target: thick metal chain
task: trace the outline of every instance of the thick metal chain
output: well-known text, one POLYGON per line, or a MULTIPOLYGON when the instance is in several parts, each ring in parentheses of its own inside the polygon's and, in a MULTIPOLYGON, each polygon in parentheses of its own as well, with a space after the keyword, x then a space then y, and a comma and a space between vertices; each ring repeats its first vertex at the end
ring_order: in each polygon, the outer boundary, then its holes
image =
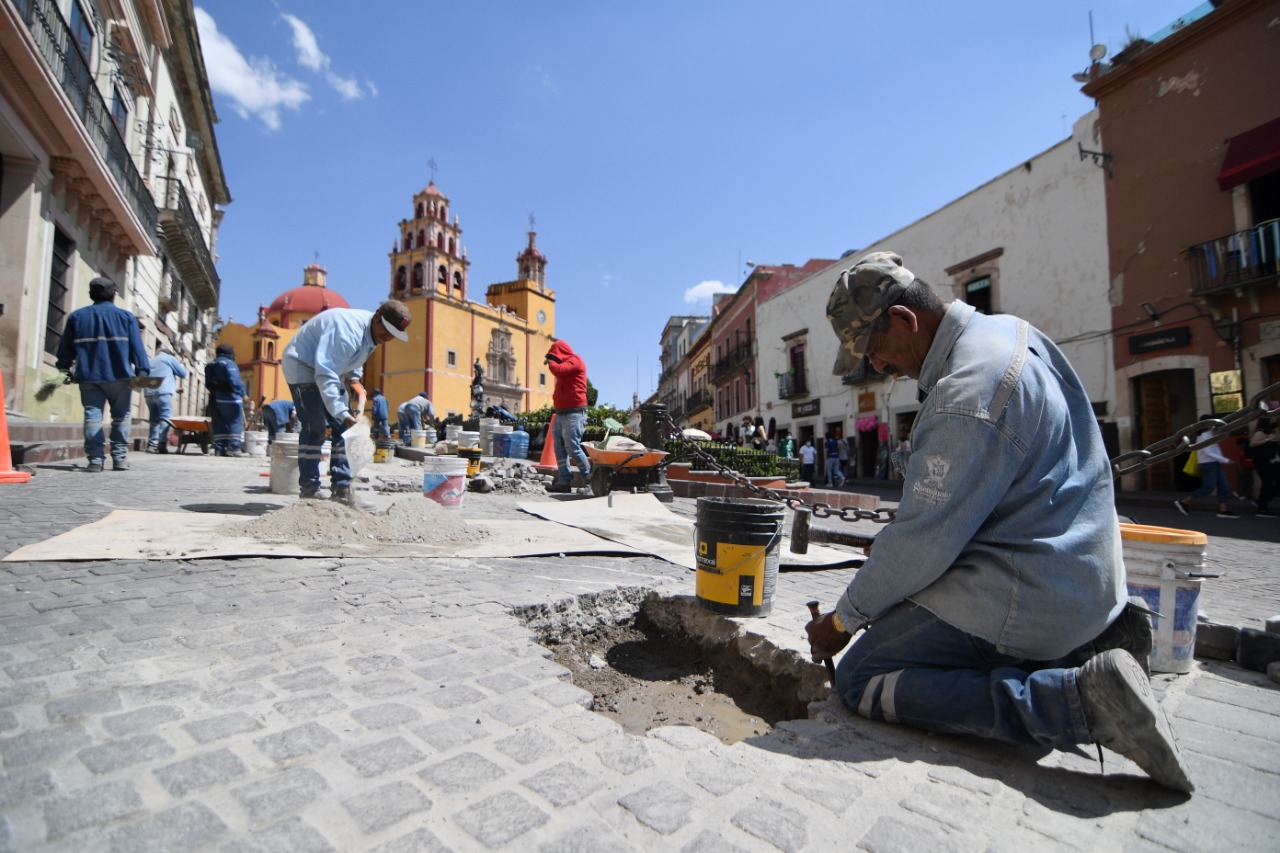
POLYGON ((670 438, 674 438, 688 449, 697 457, 727 479, 745 488, 759 497, 781 502, 791 509, 806 508, 811 510, 814 518, 828 518, 835 517, 848 522, 867 520, 883 524, 894 521, 896 509, 885 508, 874 510, 865 510, 855 507, 833 507, 824 502, 805 503, 797 498, 783 495, 774 490, 753 483, 745 476, 723 464, 693 441, 687 438, 666 412, 661 414, 663 424, 670 438))
POLYGON ((1252 397, 1247 405, 1221 419, 1213 418, 1202 420, 1181 429, 1169 437, 1156 442, 1143 449, 1128 452, 1120 455, 1111 460, 1113 476, 1135 473, 1184 453, 1218 443, 1225 437, 1246 424, 1263 417, 1273 420, 1280 417, 1280 410, 1271 410, 1266 403, 1266 399, 1280 395, 1280 383, 1276 383, 1260 391, 1252 397), (1210 432, 1206 438, 1197 440, 1198 435, 1206 431, 1210 432))
MULTIPOLYGON (((1269 409, 1266 400, 1280 395, 1280 383, 1276 383, 1256 393, 1243 408, 1221 419, 1214 418, 1198 421, 1143 449, 1123 453, 1110 461, 1113 476, 1135 473, 1184 453, 1217 443, 1240 427, 1264 417, 1274 420, 1280 418, 1280 410, 1269 409), (1207 430, 1210 435, 1197 441, 1198 436, 1207 430)), ((684 435, 668 414, 663 412, 662 418, 669 437, 674 438, 719 474, 763 498, 781 502, 793 510, 802 507, 810 509, 815 518, 837 517, 844 521, 867 520, 882 524, 893 522, 897 509, 883 508, 872 511, 853 507, 835 508, 824 502, 805 503, 797 498, 785 496, 771 489, 757 485, 741 474, 728 467, 684 435)))

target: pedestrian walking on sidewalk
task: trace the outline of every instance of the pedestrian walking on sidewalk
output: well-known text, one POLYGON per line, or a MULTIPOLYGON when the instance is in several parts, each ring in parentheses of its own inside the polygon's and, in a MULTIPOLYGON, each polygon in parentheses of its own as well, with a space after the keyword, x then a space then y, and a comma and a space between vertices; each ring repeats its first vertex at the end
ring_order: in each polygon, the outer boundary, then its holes
POLYGON ((1266 417, 1258 421, 1258 426, 1250 439, 1248 451, 1260 480, 1261 486, 1256 505, 1258 518, 1275 518, 1269 506, 1277 491, 1277 480, 1280 475, 1280 435, 1274 422, 1266 417))
POLYGON ((831 488, 839 488, 844 485, 845 480, 839 456, 839 449, 842 442, 829 432, 826 434, 824 447, 825 453, 826 485, 831 488))
POLYGON ((373 509, 373 504, 361 500, 351 488, 352 476, 342 435, 343 431, 358 422, 357 412, 363 409, 366 397, 361 381, 365 362, 379 346, 392 339, 408 341, 407 329, 413 319, 408 307, 398 300, 387 300, 375 312, 346 308, 330 308, 309 319, 285 348, 281 365, 298 413, 299 429, 299 486, 302 499, 314 499, 319 496, 322 449, 327 429, 331 431, 330 479, 332 500, 360 509, 373 509))
POLYGON ((870 719, 938 732, 1061 749, 1092 741, 1128 757, 1161 784, 1186 793, 1194 789, 1169 722, 1153 696, 1144 667, 1151 648, 1151 623, 1128 599, 1111 472, 1088 392, 1059 348, 1045 335, 1016 316, 982 314, 960 301, 944 304, 929 285, 915 278, 896 254, 877 251, 840 274, 826 311, 842 346, 834 373, 844 375, 867 357, 876 372, 916 378, 921 400, 897 518, 876 537, 875 547, 834 608, 806 626, 815 660, 835 656, 863 629, 836 667, 834 690, 850 709, 870 719))
POLYGON ((84 448, 88 461, 87 472, 103 472, 106 452, 103 425, 104 413, 109 410, 111 422, 109 434, 110 450, 114 470, 128 470, 127 458, 132 402, 131 379, 136 375, 149 375, 150 365, 135 314, 114 305, 117 289, 114 281, 100 276, 89 283, 89 293, 93 304, 68 314, 58 346, 55 368, 66 372, 78 384, 84 415, 84 448))
MULTIPOLYGON (((1174 502, 1176 508, 1184 515, 1188 515, 1188 509, 1193 500, 1204 497, 1216 492, 1218 500, 1217 517, 1222 518, 1238 518, 1236 514, 1229 509, 1226 501, 1232 493, 1225 471, 1225 466, 1233 463, 1222 450, 1218 442, 1201 448, 1196 451, 1202 485, 1190 494, 1174 502)), ((1197 443, 1212 438, 1212 429, 1206 429, 1197 436, 1197 443)), ((1212 419, 1211 415, 1205 414, 1200 416, 1200 422, 1212 419)))

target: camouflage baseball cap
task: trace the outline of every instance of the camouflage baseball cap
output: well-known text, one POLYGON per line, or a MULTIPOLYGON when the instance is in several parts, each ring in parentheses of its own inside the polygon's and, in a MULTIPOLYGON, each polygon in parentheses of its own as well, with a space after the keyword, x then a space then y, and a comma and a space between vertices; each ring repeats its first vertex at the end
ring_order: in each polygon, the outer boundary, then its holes
POLYGON ((914 274, 902 266, 902 259, 898 254, 886 251, 868 254, 840 274, 828 300, 826 314, 841 342, 833 373, 844 376, 856 369, 864 356, 871 333, 872 324, 890 307, 915 279, 914 274))

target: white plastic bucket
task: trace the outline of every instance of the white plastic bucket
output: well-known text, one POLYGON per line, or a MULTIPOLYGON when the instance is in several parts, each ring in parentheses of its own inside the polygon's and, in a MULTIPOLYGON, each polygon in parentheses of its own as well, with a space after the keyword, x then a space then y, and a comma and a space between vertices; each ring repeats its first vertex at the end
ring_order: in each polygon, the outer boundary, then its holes
POLYGON ((479 418, 478 426, 479 440, 478 445, 482 451, 483 455, 492 456, 492 430, 498 423, 498 418, 479 418))
POLYGON ((266 455, 267 441, 267 433, 264 431, 246 431, 243 436, 242 447, 245 452, 250 456, 257 457, 262 457, 266 455))
POLYGON ((456 441, 459 433, 461 430, 461 426, 457 424, 446 424, 445 428, 446 432, 445 439, 448 441, 456 441))
POLYGON ((506 457, 510 455, 510 438, 513 428, 510 424, 498 424, 491 427, 490 432, 491 451, 487 454, 494 457, 506 457))
POLYGON ((1121 523, 1124 562, 1128 577, 1129 596, 1140 596, 1149 608, 1162 615, 1153 621, 1153 647, 1150 660, 1150 670, 1157 672, 1185 673, 1191 670, 1194 652, 1201 577, 1205 572, 1205 555, 1207 536, 1200 532, 1135 524, 1121 523))
POLYGON ((422 448, 427 446, 427 432, 424 430, 410 430, 411 440, 411 446, 415 447, 422 448))
POLYGON ((424 496, 444 506, 454 508, 461 507, 466 490, 467 459, 455 456, 436 456, 423 458, 424 469, 423 488, 424 496))
POLYGON ((299 474, 298 456, 299 452, 298 435, 289 433, 278 433, 270 449, 270 466, 269 487, 271 494, 297 494, 299 490, 298 478, 299 474))
POLYGON ((478 431, 464 431, 458 431, 457 438, 457 445, 459 449, 480 449, 480 435, 478 431))

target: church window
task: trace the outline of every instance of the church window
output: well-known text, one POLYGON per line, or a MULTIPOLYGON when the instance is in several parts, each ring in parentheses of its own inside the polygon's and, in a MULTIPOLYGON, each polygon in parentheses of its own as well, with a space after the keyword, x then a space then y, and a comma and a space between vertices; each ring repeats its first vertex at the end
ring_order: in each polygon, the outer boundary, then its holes
POLYGON ((453 275, 453 285, 455 289, 462 289, 462 276, 459 271, 455 271, 453 275))
POLYGON ((412 232, 408 232, 405 236, 404 241, 404 249, 407 251, 412 249, 414 245, 414 241, 412 232))
POLYGON ((544 388, 547 384, 547 377, 545 373, 539 373, 539 385, 544 388))
POLYGON ((449 367, 457 367, 457 352, 453 350, 446 350, 446 365, 449 367))
POLYGON ((405 289, 407 277, 406 269, 403 265, 397 269, 394 288, 398 291, 402 291, 405 289))
POLYGON ((443 264, 438 267, 437 279, 438 283, 444 284, 448 284, 447 269, 443 264))
POLYGON ((420 291, 425 285, 425 277, 423 265, 419 263, 414 264, 413 283, 413 288, 420 291))
POLYGON ((436 245, 438 249, 443 250, 444 248, 444 237, 443 233, 439 233, 436 237, 436 245))
POLYGON ((415 218, 419 219, 423 218, 424 212, 424 206, 419 202, 416 207, 416 213, 415 218))
POLYGON ((275 360, 275 355, 274 342, 267 342, 266 347, 266 359, 270 361, 275 360))
POLYGON ((419 230, 417 239, 417 243, 420 248, 426 245, 425 231, 419 230))
POLYGON ((455 245, 455 239, 451 237, 448 241, 448 254, 452 255, 456 254, 455 245))

